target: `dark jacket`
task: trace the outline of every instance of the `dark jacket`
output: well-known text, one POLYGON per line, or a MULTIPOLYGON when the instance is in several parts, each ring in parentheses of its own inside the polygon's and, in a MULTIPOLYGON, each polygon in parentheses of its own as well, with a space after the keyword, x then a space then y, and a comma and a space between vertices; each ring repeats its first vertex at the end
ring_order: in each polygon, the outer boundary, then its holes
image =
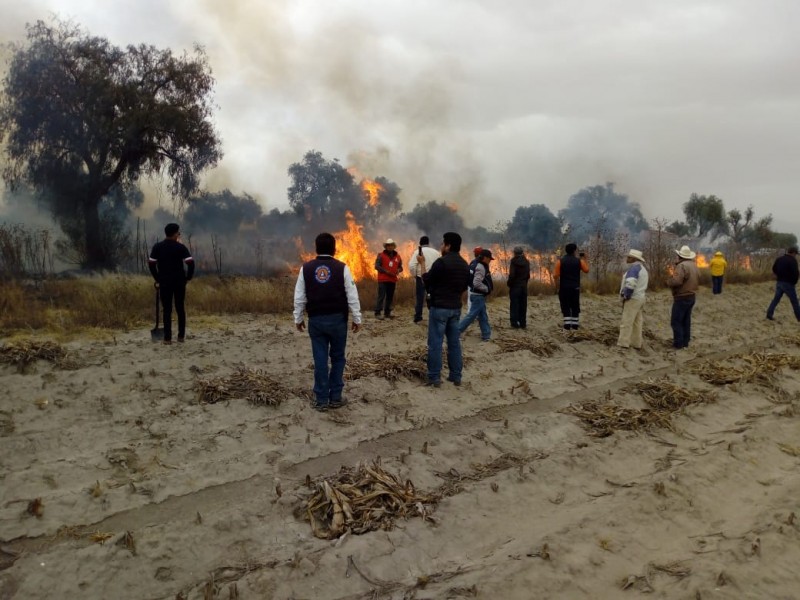
POLYGON ((585 260, 575 256, 574 254, 566 254, 560 259, 556 265, 554 276, 559 279, 559 290, 571 290, 580 289, 580 285, 581 273, 588 273, 588 264, 585 260))
POLYGON ((527 288, 528 281, 530 280, 530 263, 524 255, 517 255, 512 258, 509 267, 509 271, 507 281, 508 288, 517 288, 522 287, 527 288))
POLYGON ((800 276, 797 259, 795 255, 789 254, 784 254, 784 255, 776 259, 773 266, 772 271, 776 275, 777 281, 796 285, 800 276))
POLYGON ((181 286, 192 279, 195 269, 194 260, 186 246, 176 240, 166 239, 155 244, 152 249, 148 261, 149 269, 153 277, 159 284, 167 286, 181 286), (183 269, 186 264, 186 271, 183 269))
POLYGON ((430 299, 430 308, 460 309, 462 305, 461 298, 470 281, 469 267, 465 260, 456 252, 449 252, 435 261, 429 270, 422 276, 430 299))

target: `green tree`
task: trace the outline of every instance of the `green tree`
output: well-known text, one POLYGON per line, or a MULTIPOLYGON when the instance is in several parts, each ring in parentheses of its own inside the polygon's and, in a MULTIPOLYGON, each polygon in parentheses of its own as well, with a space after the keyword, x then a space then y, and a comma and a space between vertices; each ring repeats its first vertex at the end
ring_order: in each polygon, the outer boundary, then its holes
POLYGON ((86 268, 114 267, 114 262, 102 243, 100 206, 103 199, 117 186, 133 183, 142 175, 165 174, 173 196, 185 198, 197 189, 199 173, 216 165, 221 156, 220 144, 211 122, 213 81, 205 54, 200 48, 181 56, 147 45, 116 47, 104 38, 92 36, 71 23, 55 20, 51 26, 41 21, 27 27, 27 43, 13 49, 0 104, 0 136, 4 142, 7 162, 2 176, 11 187, 25 180, 38 190, 46 192, 57 219, 65 214, 76 215, 81 219, 86 268))
POLYGON ((687 224, 683 222, 679 221, 674 221, 667 226, 664 230, 679 237, 688 237, 692 235, 692 231, 691 227, 687 224))
POLYGON ((434 244, 441 240, 441 235, 447 231, 464 232, 465 228, 464 220, 458 213, 456 207, 442 202, 430 201, 424 204, 418 204, 406 216, 407 220, 416 225, 424 234, 429 235, 434 244))
POLYGON ((289 167, 288 172, 292 182, 287 191, 289 203, 294 212, 308 221, 324 220, 331 226, 344 223, 344 211, 349 210, 359 219, 363 217, 368 203, 361 190, 355 183, 354 178, 336 159, 329 161, 324 158, 321 152, 312 150, 306 153, 300 163, 294 163, 289 167))
POLYGON ((683 211, 686 218, 686 223, 689 227, 691 234, 701 238, 712 232, 712 240, 725 232, 726 213, 722 199, 718 198, 714 195, 705 196, 692 193, 688 202, 683 205, 683 211))
POLYGON ((245 193, 241 196, 236 195, 227 188, 219 192, 204 192, 189 199, 184 216, 187 228, 197 232, 203 230, 226 235, 236 233, 243 224, 255 224, 262 214, 262 209, 259 203, 251 196, 245 193))
POLYGON ((598 185, 585 188, 570 197, 566 208, 558 212, 562 222, 570 227, 575 243, 583 243, 591 236, 597 235, 598 223, 602 223, 603 229, 613 233, 624 231, 628 231, 635 234, 648 229, 648 224, 642 213, 638 203, 631 201, 627 195, 616 192, 613 183, 608 183, 604 186, 598 185))
POLYGON ((540 204, 534 204, 526 207, 518 207, 508 227, 507 234, 510 240, 523 242, 533 249, 541 251, 552 250, 557 247, 561 238, 561 222, 550 210, 547 206, 540 204))

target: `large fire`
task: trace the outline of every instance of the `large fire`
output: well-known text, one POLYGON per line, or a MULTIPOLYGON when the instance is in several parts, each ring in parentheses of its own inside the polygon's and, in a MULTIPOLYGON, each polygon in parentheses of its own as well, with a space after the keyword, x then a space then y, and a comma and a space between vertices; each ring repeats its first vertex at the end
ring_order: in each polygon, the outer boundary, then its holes
POLYGON ((346 171, 356 179, 360 180, 359 186, 369 206, 374 207, 380 203, 380 195, 384 188, 377 182, 366 177, 355 167, 350 167, 346 171))

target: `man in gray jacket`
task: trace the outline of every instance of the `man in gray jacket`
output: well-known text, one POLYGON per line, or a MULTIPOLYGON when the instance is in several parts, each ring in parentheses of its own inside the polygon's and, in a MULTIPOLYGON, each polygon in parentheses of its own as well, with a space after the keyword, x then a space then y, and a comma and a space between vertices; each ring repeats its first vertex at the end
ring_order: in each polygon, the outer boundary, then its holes
POLYGON ((477 318, 481 332, 481 340, 487 342, 491 339, 491 331, 486 304, 486 297, 492 292, 493 284, 489 268, 490 263, 493 258, 491 251, 487 249, 482 249, 478 261, 470 274, 471 278, 468 291, 470 303, 469 311, 459 324, 459 334, 463 334, 467 327, 477 318))

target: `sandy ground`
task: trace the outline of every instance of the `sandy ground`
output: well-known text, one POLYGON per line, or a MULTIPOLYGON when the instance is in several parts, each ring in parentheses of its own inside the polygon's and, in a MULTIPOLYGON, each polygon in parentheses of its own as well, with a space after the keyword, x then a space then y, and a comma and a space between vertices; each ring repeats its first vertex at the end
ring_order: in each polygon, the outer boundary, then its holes
MULTIPOLYGON (((756 349, 798 355, 798 326, 784 300, 774 323, 763 319, 772 285, 728 286, 719 298, 704 290, 697 301, 692 348, 677 353, 668 348, 670 298, 664 293, 652 294, 646 308, 646 326, 655 336, 643 351, 626 351, 591 341, 570 343, 563 339, 556 297, 530 298, 528 331, 510 330, 506 297, 489 303, 494 339, 529 336, 552 339, 559 346, 553 357, 539 358, 527 351, 503 352, 496 342, 481 343, 476 324, 466 334, 464 385, 429 389, 417 381, 368 377, 347 383, 349 405, 333 413, 316 413, 300 394, 287 397, 279 407, 254 407, 242 400, 210 405, 197 402, 196 379, 229 374, 239 365, 266 370, 294 389, 309 389, 313 381, 308 336, 295 332, 290 317, 237 317, 217 326, 199 327, 190 315, 186 345, 152 345, 146 328, 103 342, 84 340, 67 345, 85 367, 64 371, 40 361, 29 374, 0 366, 0 598, 111 598, 115 599, 272 598, 278 599, 441 598, 529 599, 534 598, 800 598, 800 459, 790 451, 800 446, 800 373, 784 369, 770 385, 740 384, 714 387, 690 372, 693 365, 756 349), (316 478, 380 456, 385 467, 428 491, 442 486, 441 472, 482 473, 436 507, 434 525, 415 518, 397 522, 395 529, 328 541, 314 538, 308 523, 294 516, 307 474, 316 478), (644 406, 626 387, 635 382, 666 375, 691 390, 717 390, 718 402, 690 407, 674 421, 676 431, 620 432, 605 438, 592 437, 574 416, 558 411, 580 401, 603 399, 644 406), (475 469, 503 455, 514 455, 513 464, 492 471, 475 469), (39 497, 44 505, 40 518, 26 514, 27 501, 39 497), (92 541, 92 534, 111 534, 103 544, 92 541)), ((397 320, 378 322, 367 312, 365 329, 349 339, 348 357, 387 352, 402 356, 425 345, 426 326, 412 324, 410 307, 400 307, 397 320)), ((593 331, 616 326, 620 308, 615 298, 583 296, 583 327, 593 331)))

